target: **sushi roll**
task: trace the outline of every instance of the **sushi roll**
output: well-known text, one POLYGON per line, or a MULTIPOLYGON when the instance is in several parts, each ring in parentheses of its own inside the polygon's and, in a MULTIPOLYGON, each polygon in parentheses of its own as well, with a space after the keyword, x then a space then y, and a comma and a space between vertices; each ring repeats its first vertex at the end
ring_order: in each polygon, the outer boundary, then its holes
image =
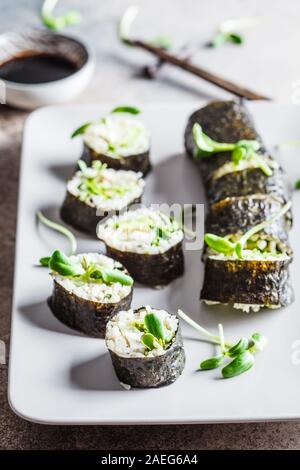
POLYGON ((141 173, 137 173, 133 171, 115 170, 98 161, 92 162, 92 167, 87 167, 83 161, 80 161, 80 170, 76 172, 72 179, 68 181, 65 199, 61 208, 61 217, 65 222, 78 229, 96 235, 96 227, 99 221, 108 215, 124 209, 133 204, 141 202, 143 192, 145 183, 141 173))
POLYGON ((226 102, 212 102, 207 106, 193 113, 188 122, 185 132, 185 144, 187 155, 197 159, 198 150, 193 131, 195 123, 200 125, 204 133, 210 138, 224 146, 238 143, 246 145, 254 144, 256 157, 246 158, 235 161, 232 157, 232 152, 221 150, 210 157, 204 157, 197 160, 204 183, 209 205, 228 197, 243 196, 254 194, 272 194, 284 203, 291 198, 291 190, 285 174, 279 164, 264 148, 260 135, 256 132, 252 120, 247 111, 243 106, 232 101, 226 102))
POLYGON ((280 211, 241 234, 232 234, 222 237, 208 232, 205 236, 205 241, 208 247, 204 255, 205 266, 204 281, 200 298, 209 304, 214 303, 228 304, 247 312, 251 310, 258 311, 261 307, 278 308, 287 305, 293 301, 294 296, 289 277, 289 265, 292 260, 292 253, 289 246, 271 234, 267 233, 266 229, 274 224, 289 211, 292 203, 287 203, 280 211))
POLYGON ((185 143, 187 154, 194 158, 199 167, 206 192, 209 207, 205 224, 206 231, 204 248, 202 258, 205 264, 204 280, 200 298, 209 305, 222 303, 247 312, 259 310, 263 307, 274 308, 285 306, 293 301, 294 295, 289 276, 289 267, 293 256, 288 237, 288 233, 292 225, 291 192, 286 176, 282 168, 266 150, 246 109, 240 104, 231 101, 221 102, 212 103, 192 114, 187 124, 185 134, 185 143))
POLYGON ((76 330, 95 337, 104 338, 106 325, 113 316, 121 310, 130 308, 132 298, 133 280, 124 267, 118 262, 104 255, 96 253, 86 253, 67 257, 61 252, 56 250, 51 257, 49 264, 53 281, 53 292, 48 303, 54 315, 63 323, 76 330))
POLYGON ((142 207, 135 210, 131 210, 118 216, 111 217, 105 222, 98 225, 97 230, 98 238, 104 242, 106 246, 107 255, 119 261, 125 266, 136 281, 151 286, 158 286, 165 285, 183 274, 184 270, 184 260, 182 248, 182 243, 184 235, 178 223, 167 216, 163 213, 149 208, 142 207))
MULTIPOLYGON (((294 300, 294 296, 289 277, 289 265, 292 259, 290 255, 279 245, 273 239, 273 245, 275 245, 275 252, 266 250, 262 252, 258 249, 245 250, 244 259, 239 259, 232 255, 226 255, 218 253, 212 253, 206 258, 204 280, 200 298, 209 305, 221 303, 243 311, 249 313, 251 310, 256 312, 265 307, 273 309, 283 307, 288 305, 294 300), (280 251, 279 247, 284 250, 280 251)), ((265 241, 263 238, 254 243, 258 246, 265 241)), ((272 245, 272 241, 266 244, 267 246, 272 245)))
POLYGON ((146 175, 150 169, 150 136, 148 131, 144 124, 134 115, 140 113, 136 108, 126 107, 117 108, 97 122, 88 123, 82 126, 73 133, 73 137, 79 134, 83 134, 84 148, 82 158, 90 167, 94 160, 99 160, 110 168, 118 170, 131 170, 146 175))
MULTIPOLYGON (((213 233, 220 236, 225 236, 231 234, 242 234, 254 226, 260 223, 279 212, 282 206, 280 201, 271 195, 254 194, 254 195, 238 197, 228 197, 212 205, 206 217, 205 228, 206 232, 213 233)), ((292 224, 292 217, 290 210, 277 220, 264 228, 265 233, 273 236, 282 241, 287 242, 288 234, 292 224)))
POLYGON ((107 324, 105 337, 106 345, 109 351, 116 374, 122 385, 127 388, 133 387, 142 388, 158 387, 170 384, 177 380, 182 373, 185 365, 185 356, 178 318, 164 310, 151 308, 150 306, 145 306, 135 310, 120 311, 107 324))

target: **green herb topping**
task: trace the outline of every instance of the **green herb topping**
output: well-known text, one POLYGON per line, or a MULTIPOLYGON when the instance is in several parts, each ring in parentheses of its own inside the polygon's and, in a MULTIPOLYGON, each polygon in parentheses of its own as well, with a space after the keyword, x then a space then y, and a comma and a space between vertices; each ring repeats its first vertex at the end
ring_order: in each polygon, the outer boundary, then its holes
POLYGON ((194 158, 198 160, 221 152, 231 152, 231 159, 237 167, 242 160, 246 160, 251 161, 257 165, 266 176, 270 176, 274 173, 261 154, 256 153, 262 145, 256 140, 241 140, 235 143, 224 143, 216 142, 204 133, 201 126, 196 122, 193 127, 193 136, 197 149, 195 153, 194 158))
POLYGON ((143 333, 141 340, 143 344, 148 350, 159 349, 167 349, 175 334, 167 335, 163 322, 155 312, 150 312, 145 315, 143 322, 135 322, 131 325, 136 328, 143 333))
POLYGON ((244 39, 242 35, 232 32, 222 32, 218 31, 215 35, 209 44, 211 47, 215 47, 215 48, 219 47, 225 43, 228 42, 233 43, 239 45, 243 43, 244 39))
MULTIPOLYGON (((70 250, 69 254, 73 256, 76 252, 77 248, 77 241, 73 233, 68 229, 62 225, 55 222, 54 222, 43 215, 41 211, 40 211, 38 212, 37 213, 37 217, 38 221, 55 231, 61 233, 67 237, 70 243, 70 250)), ((47 267, 49 266, 50 257, 42 257, 39 261, 42 267, 47 267)))
POLYGON ((254 364, 254 355, 258 352, 263 350, 267 343, 266 337, 259 333, 253 333, 250 339, 243 337, 235 344, 225 342, 222 323, 218 325, 219 331, 219 336, 213 334, 201 326, 193 320, 181 310, 178 310, 178 315, 191 326, 203 335, 208 337, 209 341, 220 346, 220 354, 207 359, 201 362, 199 367, 203 370, 209 370, 218 368, 224 366, 221 371, 223 378, 231 378, 239 375, 249 370, 254 364))
POLYGON ((265 254, 266 258, 270 253, 272 256, 281 255, 281 253, 276 251, 276 244, 268 244, 266 240, 261 239, 254 237, 258 232, 262 231, 290 210, 291 206, 291 201, 282 207, 282 208, 279 212, 268 219, 253 227, 241 236, 238 240, 234 242, 228 239, 228 237, 221 237, 210 233, 206 233, 204 238, 207 245, 213 250, 218 253, 221 253, 227 256, 234 256, 240 259, 244 258, 248 251, 251 251, 258 254, 265 254))
POLYGON ((136 115, 140 114, 141 110, 136 107, 126 106, 120 106, 115 108, 111 111, 112 115, 114 113, 126 113, 136 115))
POLYGON ((81 19, 80 14, 76 11, 69 11, 63 15, 59 16, 54 16, 53 11, 58 1, 59 0, 45 0, 45 1, 42 7, 41 14, 41 18, 44 25, 50 29, 55 30, 63 29, 64 27, 78 24, 81 19))
POLYGON ((80 263, 76 263, 59 250, 55 250, 50 258, 49 265, 51 271, 65 277, 71 278, 77 281, 88 283, 103 283, 108 284, 119 283, 123 285, 133 286, 133 278, 119 269, 109 269, 97 263, 88 263, 84 256, 80 263))

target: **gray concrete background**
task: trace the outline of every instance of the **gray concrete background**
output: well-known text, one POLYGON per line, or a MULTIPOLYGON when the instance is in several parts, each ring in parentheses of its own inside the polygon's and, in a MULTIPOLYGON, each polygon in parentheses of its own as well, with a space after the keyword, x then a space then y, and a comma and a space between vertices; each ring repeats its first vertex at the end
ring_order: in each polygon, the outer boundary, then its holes
MULTIPOLYGON (((140 14, 134 29, 136 35, 149 38, 168 33, 178 45, 189 40, 201 45, 210 38, 221 21, 234 17, 260 17, 259 24, 245 32, 246 42, 242 47, 227 45, 215 51, 200 47, 195 60, 215 72, 284 102, 291 102, 293 83, 300 78, 298 45, 300 41, 300 2, 295 0, 143 0, 134 2, 140 5, 140 14)), ((300 423, 274 423, 215 425, 145 426, 70 427, 42 426, 23 421, 10 411, 7 401, 7 365, 0 367, 0 449, 209 449, 300 449, 300 423)), ((127 48, 119 43, 116 37, 116 20, 130 2, 126 0, 94 1, 65 0, 60 2, 58 11, 76 7, 82 12, 83 22, 78 26, 69 28, 68 32, 84 39, 95 48, 97 59, 97 69, 89 88, 75 101, 87 103, 108 102, 123 103, 176 102, 189 101, 198 105, 202 101, 229 95, 181 71, 166 67, 156 81, 148 82, 138 76, 140 67, 152 60, 146 53, 127 48)), ((0 304, 0 338, 9 343, 11 301, 14 253, 16 208, 19 168, 19 157, 23 124, 28 113, 10 109, 0 105, 0 229, 1 233, 0 304)), ((42 2, 37 0, 0 0, 0 32, 12 29, 41 26, 38 14, 42 2)))

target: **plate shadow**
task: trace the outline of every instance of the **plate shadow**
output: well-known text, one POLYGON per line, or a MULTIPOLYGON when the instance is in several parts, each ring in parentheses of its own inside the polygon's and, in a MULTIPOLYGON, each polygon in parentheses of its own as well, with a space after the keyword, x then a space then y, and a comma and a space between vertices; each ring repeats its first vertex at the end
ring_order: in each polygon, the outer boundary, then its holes
POLYGON ((118 391, 122 390, 121 386, 114 372, 109 353, 105 353, 95 357, 87 361, 80 362, 72 366, 70 370, 70 375, 69 377, 71 382, 76 388, 81 390, 100 391, 108 390, 113 391, 118 391))
POLYGON ((73 330, 62 323, 57 319, 56 319, 48 305, 46 300, 41 302, 35 303, 20 307, 19 310, 23 317, 29 322, 35 326, 39 328, 58 333, 66 334, 74 336, 84 336, 79 332, 73 330))

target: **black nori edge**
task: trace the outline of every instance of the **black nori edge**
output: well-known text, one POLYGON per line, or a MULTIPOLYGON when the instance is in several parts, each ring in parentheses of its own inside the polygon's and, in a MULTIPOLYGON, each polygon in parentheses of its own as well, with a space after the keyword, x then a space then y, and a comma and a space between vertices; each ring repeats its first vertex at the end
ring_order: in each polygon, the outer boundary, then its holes
POLYGON ((81 159, 89 166, 92 166, 92 161, 98 160, 103 163, 107 164, 108 168, 112 168, 118 170, 131 170, 137 172, 142 172, 144 177, 151 169, 150 156, 150 149, 145 152, 138 154, 130 155, 126 157, 120 158, 113 158, 107 155, 100 154, 91 149, 84 143, 84 147, 81 159))
POLYGON ((274 305, 286 306, 294 301, 294 296, 289 279, 289 266, 291 259, 283 261, 273 261, 261 260, 257 261, 241 260, 218 260, 207 257, 205 265, 204 281, 200 297, 203 300, 207 300, 227 304, 242 303, 240 304, 274 305))
POLYGON ((119 381, 132 387, 141 388, 153 388, 171 384, 179 378, 183 371, 185 364, 185 355, 180 327, 179 325, 171 345, 162 355, 154 357, 143 357, 133 358, 123 357, 110 350, 109 351, 115 371, 119 381))
MULTIPOLYGON (((64 201, 60 210, 60 214, 63 221, 76 228, 86 233, 90 233, 96 237, 96 228, 98 223, 106 217, 112 213, 114 214, 118 214, 118 211, 108 212, 103 213, 103 215, 96 216, 97 209, 94 207, 82 201, 77 197, 67 191, 64 201)), ((127 208, 134 204, 138 204, 141 203, 142 197, 133 200, 130 204, 128 204, 127 208)))
POLYGON ((213 178, 206 182, 206 192, 209 205, 222 200, 227 197, 232 197, 245 196, 255 194, 269 194, 273 195, 281 200, 281 202, 287 202, 291 197, 291 189, 288 183, 286 175, 281 168, 274 170, 272 175, 268 177, 258 168, 251 168, 229 173, 219 178, 213 178))
POLYGON ((118 302, 114 303, 102 303, 89 300, 79 297, 68 291, 62 286, 54 280, 53 292, 48 301, 49 306, 56 318, 69 327, 93 337, 104 338, 106 326, 107 322, 116 314, 122 310, 128 310, 131 305, 133 289, 132 288, 129 294, 118 302))
POLYGON ((184 258, 181 241, 163 253, 155 254, 142 254, 118 250, 106 244, 107 255, 120 262, 125 266, 134 280, 140 283, 151 286, 157 286, 166 285, 184 273, 184 258))
MULTIPOLYGON (((242 234, 254 226, 269 218, 279 212, 282 207, 281 202, 272 196, 255 194, 254 195, 243 197, 229 197, 212 205, 206 217, 205 228, 206 232, 221 236, 225 236, 231 234, 242 234)), ((288 236, 287 231, 291 228, 292 222, 290 210, 284 216, 265 228, 264 232, 275 237, 284 242, 287 242, 288 236)))

